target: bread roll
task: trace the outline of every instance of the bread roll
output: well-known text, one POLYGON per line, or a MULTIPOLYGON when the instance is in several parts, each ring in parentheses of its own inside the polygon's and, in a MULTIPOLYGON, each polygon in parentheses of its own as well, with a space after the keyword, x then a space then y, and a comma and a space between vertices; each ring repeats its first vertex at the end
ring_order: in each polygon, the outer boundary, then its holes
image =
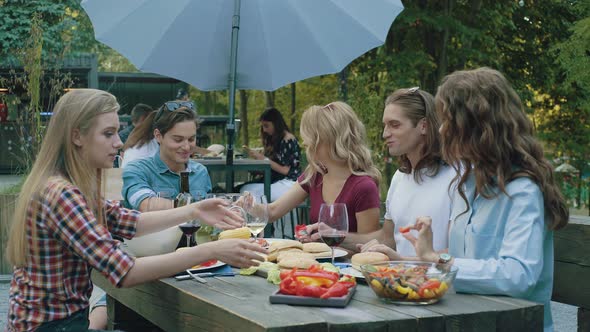
POLYGON ((311 267, 312 265, 317 264, 317 260, 310 258, 306 258, 303 256, 298 256, 291 257, 283 259, 277 264, 281 268, 291 269, 295 267, 302 269, 307 269, 311 267))
POLYGON ((316 260, 314 255, 310 253, 306 253, 299 250, 281 250, 278 255, 277 257, 277 261, 280 262, 285 259, 288 259, 293 257, 306 258, 312 259, 316 260))
POLYGON ((388 256, 382 253, 378 252, 365 252, 361 253, 357 253, 351 257, 351 264, 353 268, 360 271, 360 266, 366 264, 373 264, 388 261, 390 260, 388 256))
POLYGON ((302 248, 304 252, 314 253, 331 252, 331 251, 330 247, 326 244, 322 242, 309 242, 311 243, 306 243, 302 245, 302 248))
POLYGON ((299 241, 284 239, 286 240, 273 240, 269 247, 269 252, 272 252, 276 250, 280 250, 288 248, 297 248, 302 249, 302 245, 299 241))

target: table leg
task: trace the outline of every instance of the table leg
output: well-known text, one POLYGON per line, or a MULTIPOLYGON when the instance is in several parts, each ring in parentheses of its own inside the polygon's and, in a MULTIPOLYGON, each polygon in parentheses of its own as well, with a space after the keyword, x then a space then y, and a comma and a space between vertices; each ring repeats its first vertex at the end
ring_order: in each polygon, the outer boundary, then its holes
POLYGON ((107 309, 108 321, 107 328, 110 330, 120 330, 130 332, 140 331, 159 332, 163 332, 163 331, 131 309, 116 300, 107 294, 107 309))
MULTIPOLYGON (((271 201, 271 169, 270 164, 269 166, 264 168, 264 189, 265 195, 267 198, 269 204, 271 201)), ((264 233, 264 237, 269 238, 273 237, 274 231, 274 224, 272 223, 265 228, 264 233)))

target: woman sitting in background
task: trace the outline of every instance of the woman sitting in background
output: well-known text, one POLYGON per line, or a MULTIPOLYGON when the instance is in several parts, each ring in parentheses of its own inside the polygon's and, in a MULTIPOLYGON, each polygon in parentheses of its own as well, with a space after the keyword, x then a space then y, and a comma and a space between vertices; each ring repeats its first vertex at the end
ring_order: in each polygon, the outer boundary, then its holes
POLYGON ((123 160, 120 167, 124 168, 128 163, 134 160, 141 159, 152 156, 159 151, 159 147, 158 143, 154 137, 154 131, 153 124, 154 118, 158 111, 158 110, 150 112, 145 119, 136 127, 135 127, 122 147, 122 154, 123 160))
MULTIPOLYGON (((300 148, 296 137, 291 133, 280 112, 274 108, 269 108, 263 112, 259 119, 261 126, 261 137, 264 147, 264 155, 245 147, 245 149, 251 158, 260 160, 265 159, 270 160, 271 168, 271 193, 270 202, 275 201, 291 188, 297 179, 301 172, 300 165, 300 148)), ((247 191, 259 196, 264 194, 263 183, 248 183, 243 186, 240 191, 243 192, 247 191)))

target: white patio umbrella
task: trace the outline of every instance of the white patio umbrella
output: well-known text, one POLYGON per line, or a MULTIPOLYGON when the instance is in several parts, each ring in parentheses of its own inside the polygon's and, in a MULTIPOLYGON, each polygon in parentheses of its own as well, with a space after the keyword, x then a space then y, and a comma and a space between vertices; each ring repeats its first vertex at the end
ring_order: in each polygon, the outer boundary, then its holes
POLYGON ((393 20, 404 9, 400 0, 164 0, 83 0, 82 5, 92 21, 97 39, 116 50, 126 57, 140 70, 176 78, 193 85, 202 90, 229 90, 229 107, 227 165, 233 162, 234 110, 236 89, 253 89, 271 91, 290 83, 314 76, 339 72, 350 62, 367 51, 383 44, 393 20))

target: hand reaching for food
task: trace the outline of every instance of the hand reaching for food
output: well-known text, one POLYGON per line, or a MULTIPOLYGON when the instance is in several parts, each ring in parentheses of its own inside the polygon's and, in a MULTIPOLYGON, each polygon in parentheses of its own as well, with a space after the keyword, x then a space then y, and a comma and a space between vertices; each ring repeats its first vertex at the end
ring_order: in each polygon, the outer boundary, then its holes
POLYGON ((255 159, 261 160, 264 159, 264 155, 254 150, 249 148, 247 145, 243 145, 242 147, 245 153, 246 152, 250 158, 255 159))

